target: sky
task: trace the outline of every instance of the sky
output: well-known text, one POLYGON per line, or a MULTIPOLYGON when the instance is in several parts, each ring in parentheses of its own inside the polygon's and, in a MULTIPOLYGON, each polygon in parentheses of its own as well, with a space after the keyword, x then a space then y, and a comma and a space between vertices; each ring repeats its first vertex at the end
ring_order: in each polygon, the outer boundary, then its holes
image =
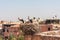
POLYGON ((35 17, 39 17, 44 19, 47 18, 51 18, 55 15, 57 15, 58 18, 60 18, 60 0, 0 0, 0 20, 14 20, 12 21, 17 20, 18 20, 18 17, 24 18, 24 19, 28 17, 26 16, 35 17))

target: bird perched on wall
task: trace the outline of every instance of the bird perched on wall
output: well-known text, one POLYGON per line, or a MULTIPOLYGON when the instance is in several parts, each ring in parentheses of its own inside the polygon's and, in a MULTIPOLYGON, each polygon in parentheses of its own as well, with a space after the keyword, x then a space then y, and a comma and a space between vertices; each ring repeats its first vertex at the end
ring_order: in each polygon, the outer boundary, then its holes
POLYGON ((23 24, 24 22, 24 20, 23 19, 18 17, 18 20, 22 22, 23 24))

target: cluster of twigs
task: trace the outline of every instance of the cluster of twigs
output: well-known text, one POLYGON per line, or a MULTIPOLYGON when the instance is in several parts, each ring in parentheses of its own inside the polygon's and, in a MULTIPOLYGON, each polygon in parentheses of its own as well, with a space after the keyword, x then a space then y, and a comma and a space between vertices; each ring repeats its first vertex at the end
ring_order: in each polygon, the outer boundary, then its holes
POLYGON ((36 26, 31 23, 29 24, 30 23, 27 24, 23 23, 25 24, 21 24, 20 28, 25 35, 32 35, 37 32, 37 30, 36 26))

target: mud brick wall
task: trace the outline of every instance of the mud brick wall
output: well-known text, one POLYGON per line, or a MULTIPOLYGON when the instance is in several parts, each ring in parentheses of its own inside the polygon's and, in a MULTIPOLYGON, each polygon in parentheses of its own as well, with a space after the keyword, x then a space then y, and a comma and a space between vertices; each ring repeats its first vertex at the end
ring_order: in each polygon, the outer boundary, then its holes
POLYGON ((42 40, 40 35, 33 35, 32 38, 32 40, 42 40))
POLYGON ((32 40, 32 36, 30 35, 25 35, 24 38, 24 40, 32 40))
POLYGON ((41 37, 42 36, 36 35, 25 35, 24 40, 42 40, 41 37))
POLYGON ((42 36, 42 40, 60 40, 60 37, 54 37, 46 36, 42 36))
POLYGON ((25 38, 24 40, 60 40, 60 37, 56 37, 50 36, 46 36, 34 35, 25 35, 24 39, 25 38))
POLYGON ((40 28, 40 32, 52 31, 53 29, 52 25, 50 25, 42 24, 44 25, 40 25, 39 30, 40 28))

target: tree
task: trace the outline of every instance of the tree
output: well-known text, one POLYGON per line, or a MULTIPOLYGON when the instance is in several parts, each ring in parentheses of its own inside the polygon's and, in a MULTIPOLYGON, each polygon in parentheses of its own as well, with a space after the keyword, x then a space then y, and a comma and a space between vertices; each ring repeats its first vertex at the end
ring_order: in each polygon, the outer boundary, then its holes
POLYGON ((9 39, 10 40, 16 40, 16 37, 12 34, 10 34, 9 39))
POLYGON ((18 40, 24 40, 24 36, 22 35, 21 34, 18 38, 18 40))
POLYGON ((3 40, 2 36, 0 34, 0 40, 3 40))

